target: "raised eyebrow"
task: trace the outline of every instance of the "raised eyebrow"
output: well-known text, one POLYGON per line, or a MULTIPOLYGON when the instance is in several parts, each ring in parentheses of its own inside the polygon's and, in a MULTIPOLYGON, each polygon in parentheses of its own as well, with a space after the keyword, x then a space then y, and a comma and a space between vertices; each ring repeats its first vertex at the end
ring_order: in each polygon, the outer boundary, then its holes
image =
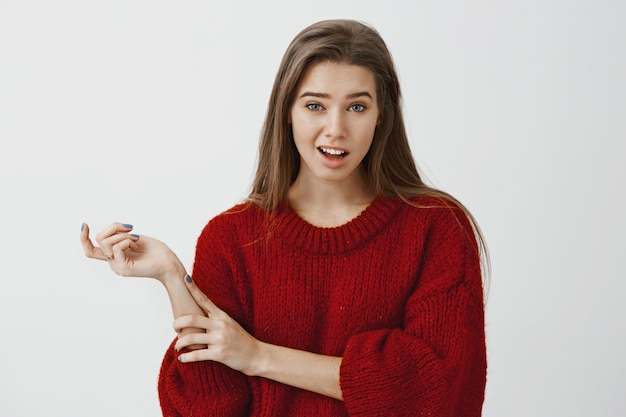
MULTIPOLYGON (((325 93, 309 92, 303 92, 305 93, 301 94, 299 98, 308 97, 327 98, 331 98, 330 94, 325 93)), ((358 92, 350 94, 345 97, 348 99, 352 99, 360 97, 368 97, 371 99, 373 99, 372 95, 369 92, 365 91, 361 91, 363 92, 358 92)))
POLYGON ((372 95, 369 92, 365 91, 361 91, 363 92, 352 93, 354 94, 350 94, 345 98, 352 99, 360 97, 368 97, 373 100, 373 99, 372 95))
POLYGON ((330 98, 330 94, 311 92, 306 92, 299 96, 301 97, 298 98, 309 97, 326 98, 330 98))

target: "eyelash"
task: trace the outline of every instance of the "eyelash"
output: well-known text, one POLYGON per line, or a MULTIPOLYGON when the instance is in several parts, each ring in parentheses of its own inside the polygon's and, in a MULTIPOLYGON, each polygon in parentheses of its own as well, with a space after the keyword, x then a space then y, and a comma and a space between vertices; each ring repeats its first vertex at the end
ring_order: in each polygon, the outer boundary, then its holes
POLYGON ((367 108, 364 105, 360 104, 354 104, 349 107, 353 112, 362 112, 367 108), (359 110, 354 110, 355 107, 359 107, 361 109, 359 110))
POLYGON ((314 111, 318 111, 322 110, 323 106, 318 103, 309 103, 305 106, 310 110, 314 111))
MULTIPOLYGON (((366 108, 364 105, 360 104, 352 104, 347 108, 351 110, 349 111, 358 112, 363 112, 366 108), (354 109, 358 107, 358 110, 354 109)), ((309 103, 305 106, 310 110, 315 111, 320 111, 324 108, 321 104, 317 103, 309 103)))

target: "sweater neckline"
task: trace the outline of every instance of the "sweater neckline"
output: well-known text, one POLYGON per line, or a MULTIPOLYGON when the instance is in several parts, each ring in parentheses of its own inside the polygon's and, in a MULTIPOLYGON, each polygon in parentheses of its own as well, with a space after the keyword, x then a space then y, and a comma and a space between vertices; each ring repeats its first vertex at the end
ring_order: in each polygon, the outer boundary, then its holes
POLYGON ((354 218, 345 224, 334 227, 322 227, 313 225, 305 220, 287 203, 282 204, 277 217, 276 235, 281 237, 288 244, 308 252, 323 254, 338 254, 360 246, 380 232, 392 219, 394 214, 400 207, 398 199, 386 198, 378 195, 369 205, 354 218))

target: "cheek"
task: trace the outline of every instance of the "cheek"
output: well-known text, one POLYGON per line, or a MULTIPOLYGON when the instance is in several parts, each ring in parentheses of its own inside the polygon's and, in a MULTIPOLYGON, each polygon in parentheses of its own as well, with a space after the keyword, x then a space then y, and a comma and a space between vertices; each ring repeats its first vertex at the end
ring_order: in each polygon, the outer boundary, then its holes
POLYGON ((304 118, 296 116, 292 118, 292 122, 291 126, 294 137, 297 135, 303 140, 314 138, 317 134, 318 135, 321 128, 315 121, 308 118, 304 118))
POLYGON ((311 141, 310 134, 301 124, 293 123, 291 128, 293 141, 298 152, 300 154, 311 141))
POLYGON ((297 146, 305 140, 305 135, 303 131, 302 130, 301 125, 297 124, 292 124, 292 129, 291 127, 292 132, 292 136, 294 141, 296 145, 297 146))
POLYGON ((368 124, 361 126, 359 130, 359 136, 363 142, 367 142, 370 146, 373 141, 377 125, 376 123, 368 123, 368 124))

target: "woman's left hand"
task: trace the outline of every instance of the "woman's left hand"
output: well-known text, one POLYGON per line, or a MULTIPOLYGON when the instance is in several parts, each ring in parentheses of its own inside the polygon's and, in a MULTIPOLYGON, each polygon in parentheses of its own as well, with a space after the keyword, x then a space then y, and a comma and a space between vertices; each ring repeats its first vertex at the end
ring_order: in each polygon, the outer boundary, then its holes
POLYGON ((252 336, 225 312, 220 309, 188 279, 186 283, 189 291, 197 303, 205 312, 207 316, 189 315, 180 317, 174 321, 174 327, 177 332, 186 328, 202 328, 205 332, 188 334, 179 338, 175 345, 175 349, 179 351, 194 345, 205 345, 206 348, 181 354, 178 359, 182 362, 192 362, 210 360, 222 363, 249 376, 258 374, 263 343, 252 336))

